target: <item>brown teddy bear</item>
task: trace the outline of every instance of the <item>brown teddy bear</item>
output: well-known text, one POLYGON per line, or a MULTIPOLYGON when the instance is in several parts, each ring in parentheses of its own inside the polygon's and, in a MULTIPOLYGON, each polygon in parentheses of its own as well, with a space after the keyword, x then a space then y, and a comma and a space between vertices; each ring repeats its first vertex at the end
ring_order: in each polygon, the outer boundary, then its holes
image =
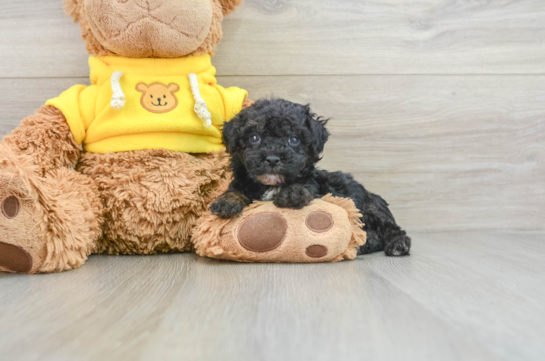
POLYGON ((357 247, 365 242, 365 235, 360 226, 357 211, 351 201, 327 197, 302 210, 277 209, 269 203, 254 203, 236 220, 222 220, 212 216, 207 209, 211 202, 226 189, 230 180, 227 155, 222 144, 222 125, 234 117, 243 107, 251 105, 244 90, 234 87, 226 89, 217 84, 211 58, 222 35, 221 20, 243 0, 141 0, 129 1, 107 0, 65 0, 65 11, 79 22, 90 57, 90 86, 77 85, 51 100, 20 124, 0 145, 0 271, 27 273, 57 272, 79 268, 91 253, 117 254, 149 254, 193 251, 212 257, 243 261, 306 262, 334 261, 355 258, 357 247))

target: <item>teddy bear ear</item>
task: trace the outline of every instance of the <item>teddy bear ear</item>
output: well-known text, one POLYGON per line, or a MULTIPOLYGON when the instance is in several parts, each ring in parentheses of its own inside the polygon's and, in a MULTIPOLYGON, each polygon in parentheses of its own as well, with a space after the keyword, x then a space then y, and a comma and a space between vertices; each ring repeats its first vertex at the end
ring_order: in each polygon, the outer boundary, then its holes
POLYGON ((226 16, 235 10, 236 7, 242 4, 244 0, 219 0, 220 4, 222 5, 223 11, 223 15, 226 16))
POLYGON ((81 0, 64 0, 64 11, 67 15, 71 16, 74 22, 78 22, 80 13, 79 2, 81 0))

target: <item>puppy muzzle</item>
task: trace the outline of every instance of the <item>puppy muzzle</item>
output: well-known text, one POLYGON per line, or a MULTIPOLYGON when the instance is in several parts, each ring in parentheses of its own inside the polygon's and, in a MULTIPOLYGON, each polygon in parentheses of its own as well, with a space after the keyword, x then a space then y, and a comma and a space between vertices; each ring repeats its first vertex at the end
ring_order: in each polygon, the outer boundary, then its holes
POLYGON ((284 183, 284 176, 276 174, 262 174, 264 175, 257 176, 256 179, 260 182, 265 185, 274 186, 279 184, 284 183))

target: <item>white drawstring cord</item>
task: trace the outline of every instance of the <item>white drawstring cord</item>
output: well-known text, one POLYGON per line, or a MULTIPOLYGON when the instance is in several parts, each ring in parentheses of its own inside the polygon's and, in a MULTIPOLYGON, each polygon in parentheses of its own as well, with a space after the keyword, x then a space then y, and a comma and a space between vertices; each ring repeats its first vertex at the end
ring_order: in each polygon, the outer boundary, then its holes
POLYGON ((111 78, 111 82, 112 92, 111 108, 118 110, 124 109, 126 103, 125 100, 126 98, 121 87, 120 82, 120 78, 125 74, 121 71, 117 71, 112 74, 111 78))
POLYGON ((194 111, 202 121, 203 119, 203 125, 209 129, 212 124, 212 117, 208 109, 206 102, 202 99, 199 88, 197 75, 191 72, 188 76, 190 81, 190 85, 193 95, 195 102, 194 111))

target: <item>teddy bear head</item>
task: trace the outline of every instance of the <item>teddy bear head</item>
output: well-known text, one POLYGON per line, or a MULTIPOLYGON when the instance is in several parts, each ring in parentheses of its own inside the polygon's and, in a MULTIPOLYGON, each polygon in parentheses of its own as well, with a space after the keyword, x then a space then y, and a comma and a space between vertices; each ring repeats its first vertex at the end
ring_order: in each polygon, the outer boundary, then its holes
POLYGON ((192 55, 213 54, 222 36, 222 17, 233 11, 243 0, 65 0, 65 10, 75 21, 79 21, 88 52, 97 56, 118 56, 136 58, 178 58, 192 55))

